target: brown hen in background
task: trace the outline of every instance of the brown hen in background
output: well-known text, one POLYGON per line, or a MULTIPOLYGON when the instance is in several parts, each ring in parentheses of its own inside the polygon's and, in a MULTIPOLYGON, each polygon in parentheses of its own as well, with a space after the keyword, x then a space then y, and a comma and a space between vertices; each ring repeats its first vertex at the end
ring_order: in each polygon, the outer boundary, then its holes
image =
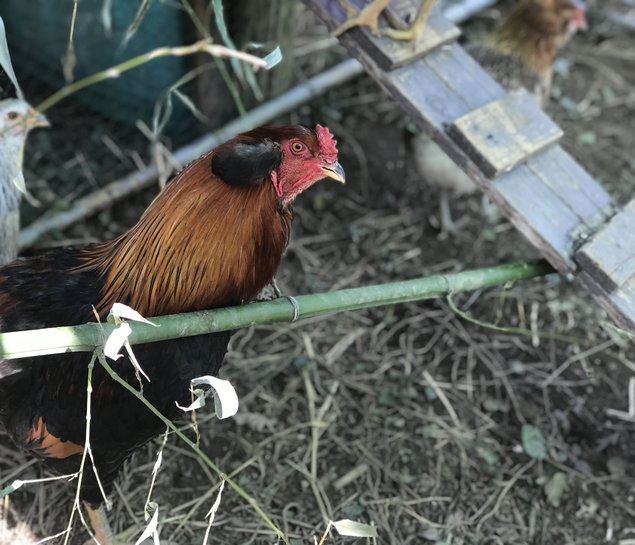
MULTIPOLYGON (((553 73, 553 64, 560 49, 580 30, 586 28, 585 8, 571 0, 520 0, 497 29, 493 31, 483 43, 471 45, 465 48, 485 70, 509 91, 523 87, 530 91, 540 105, 544 105, 549 98, 553 73)), ((445 232, 455 233, 459 230, 450 217, 449 194, 460 195, 473 193, 477 188, 471 180, 426 133, 418 133, 412 140, 416 168, 425 181, 441 187, 440 210, 441 229, 445 232)))

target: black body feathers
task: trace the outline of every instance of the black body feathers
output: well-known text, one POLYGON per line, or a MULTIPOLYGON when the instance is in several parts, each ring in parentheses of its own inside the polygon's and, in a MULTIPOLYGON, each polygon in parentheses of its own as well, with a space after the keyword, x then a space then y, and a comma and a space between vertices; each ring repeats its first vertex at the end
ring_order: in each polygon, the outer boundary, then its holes
MULTIPOLYGON (((77 471, 81 454, 60 458, 57 453, 66 441, 83 445, 85 440, 87 365, 91 357, 89 353, 66 354, 4 361, 0 358, 0 420, 13 440, 42 458, 56 474, 69 474, 77 471), (29 439, 41 416, 50 436, 44 440, 48 443, 59 441, 50 453, 38 448, 37 440, 31 444, 29 439)), ((68 249, 57 249, 34 258, 20 259, 0 269, 0 332, 79 324, 93 320, 91 302, 97 300, 103 279, 87 273, 67 273, 79 264, 76 253, 68 249)), ((100 365, 96 363, 93 374, 91 442, 102 485, 109 491, 122 463, 135 450, 165 430, 163 423, 141 405, 136 398, 113 382, 100 365)), ((191 402, 190 379, 198 376, 217 373, 221 365, 231 333, 221 333, 182 338, 164 342, 135 345, 134 352, 151 381, 143 384, 145 397, 167 417, 173 419, 182 414, 175 404, 187 405, 191 402)), ((87 471, 82 487, 82 497, 90 503, 99 504, 102 497, 92 471, 87 471)), ((125 356, 110 363, 116 372, 135 387, 139 387, 129 357, 125 356)))

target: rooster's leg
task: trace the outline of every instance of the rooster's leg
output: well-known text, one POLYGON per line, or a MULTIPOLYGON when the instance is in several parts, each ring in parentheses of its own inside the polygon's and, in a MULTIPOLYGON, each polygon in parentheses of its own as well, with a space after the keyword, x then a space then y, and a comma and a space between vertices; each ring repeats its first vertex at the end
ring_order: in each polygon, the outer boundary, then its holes
MULTIPOLYGON (((438 0, 422 0, 422 3, 416 15, 415 19, 409 28, 387 28, 382 30, 381 34, 396 40, 409 41, 415 40, 424 29, 430 14, 433 8, 436 4, 438 0)), ((403 25, 399 24, 389 16, 389 19, 393 27, 402 27, 403 25)))
POLYGON ((366 26, 370 28, 372 33, 378 36, 380 34, 378 24, 378 19, 380 15, 389 4, 391 0, 374 0, 357 13, 353 9, 345 0, 338 0, 347 12, 350 18, 332 32, 332 36, 337 36, 355 27, 366 26))
POLYGON ((270 284, 272 289, 274 293, 275 298, 279 298, 282 296, 282 292, 277 284, 275 277, 272 279, 270 284))
POLYGON ((97 542, 101 545, 114 545, 115 541, 113 533, 108 520, 105 508, 102 504, 96 508, 87 503, 84 503, 93 531, 95 537, 87 543, 93 543, 97 542))

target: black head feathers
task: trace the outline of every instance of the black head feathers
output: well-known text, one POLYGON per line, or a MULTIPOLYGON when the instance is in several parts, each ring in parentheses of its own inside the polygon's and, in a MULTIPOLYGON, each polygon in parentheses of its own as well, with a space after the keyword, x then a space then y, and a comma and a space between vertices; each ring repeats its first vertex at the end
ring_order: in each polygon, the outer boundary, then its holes
POLYGON ((282 159, 282 152, 279 145, 271 140, 243 140, 236 142, 231 142, 218 148, 211 161, 211 169, 213 174, 229 185, 238 187, 255 185, 261 183, 274 170, 278 167, 282 159))

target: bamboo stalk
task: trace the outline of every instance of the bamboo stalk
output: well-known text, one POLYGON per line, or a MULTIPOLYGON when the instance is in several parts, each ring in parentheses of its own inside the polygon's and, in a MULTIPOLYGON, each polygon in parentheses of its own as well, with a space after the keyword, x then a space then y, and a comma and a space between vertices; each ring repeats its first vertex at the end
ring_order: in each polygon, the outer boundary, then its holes
MULTIPOLYGON (((230 330, 257 325, 286 322, 341 312, 442 297, 451 293, 481 289, 549 274, 554 270, 544 261, 539 262, 509 264, 446 275, 439 275, 410 280, 295 297, 282 297, 275 300, 234 307, 158 317, 151 320, 161 327, 154 327, 141 323, 130 323, 132 331, 129 340, 131 344, 154 342, 177 338, 230 330)), ((52 328, 4 333, 0 334, 0 359, 14 359, 68 352, 93 351, 116 326, 109 324, 88 323, 77 326, 52 328)))

